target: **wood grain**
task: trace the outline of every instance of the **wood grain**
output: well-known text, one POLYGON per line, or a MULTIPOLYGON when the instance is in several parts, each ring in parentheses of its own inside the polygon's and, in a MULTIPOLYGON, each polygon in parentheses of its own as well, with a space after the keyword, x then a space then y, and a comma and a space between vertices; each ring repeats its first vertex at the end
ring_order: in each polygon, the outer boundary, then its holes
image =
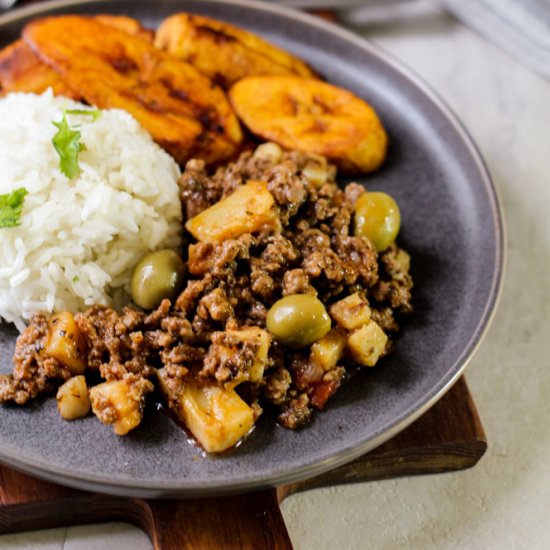
POLYGON ((270 490, 230 497, 195 500, 153 500, 122 498, 85 492, 63 487, 33 478, 5 467, 0 467, 0 534, 65 526, 120 521, 132 523, 147 532, 156 550, 191 549, 248 549, 259 548, 283 550, 292 548, 278 504, 286 497, 297 492, 336 484, 362 482, 393 477, 459 470, 475 465, 485 452, 487 445, 482 425, 464 379, 460 379, 442 399, 408 428, 383 445, 350 463, 318 477, 270 490))
POLYGON ((291 549, 292 547, 278 504, 276 490, 268 490, 242 496, 190 501, 149 501, 148 505, 152 516, 147 531, 156 549, 196 549, 213 550, 233 548, 279 550, 291 549))
POLYGON ((14 533, 58 527, 121 521, 136 525, 147 533, 155 549, 170 550, 202 549, 211 550, 222 548, 248 549, 285 550, 292 548, 278 504, 276 490, 270 490, 230 497, 195 500, 151 500, 124 498, 90 493, 63 487, 30 477, 5 467, 0 467, 0 534, 14 533))

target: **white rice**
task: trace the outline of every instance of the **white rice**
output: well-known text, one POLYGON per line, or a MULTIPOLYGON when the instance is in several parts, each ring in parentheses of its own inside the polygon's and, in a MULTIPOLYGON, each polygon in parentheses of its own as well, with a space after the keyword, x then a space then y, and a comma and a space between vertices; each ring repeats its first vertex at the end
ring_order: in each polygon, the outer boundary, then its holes
POLYGON ((26 321, 38 311, 81 310, 92 304, 111 304, 126 299, 133 267, 146 252, 161 248, 172 248, 180 245, 181 213, 177 182, 180 172, 174 160, 162 150, 128 113, 118 110, 103 111, 95 122, 91 116, 67 115, 71 129, 78 125, 85 148, 79 155, 80 175, 70 180, 60 170, 60 159, 51 141, 57 130, 51 121, 60 121, 64 109, 87 109, 84 105, 62 98, 55 98, 49 91, 40 96, 29 94, 12 94, 0 100, 0 196, 22 187, 27 190, 19 227, 0 229, 0 317, 23 330, 26 321))

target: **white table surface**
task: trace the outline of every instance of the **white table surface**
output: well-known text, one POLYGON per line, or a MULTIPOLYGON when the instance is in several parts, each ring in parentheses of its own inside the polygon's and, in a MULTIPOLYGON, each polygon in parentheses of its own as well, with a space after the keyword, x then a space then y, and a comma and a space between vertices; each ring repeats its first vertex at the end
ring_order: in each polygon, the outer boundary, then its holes
MULTIPOLYGON (((295 549, 348 549, 361 548, 391 549, 408 548, 431 549, 550 549, 550 331, 546 323, 550 322, 550 84, 452 18, 434 8, 404 23, 366 27, 360 31, 422 76, 446 101, 468 128, 486 161, 502 199, 508 230, 507 271, 501 302, 488 336, 468 368, 467 378, 487 433, 489 448, 481 462, 472 469, 461 472, 329 488, 292 496, 281 507, 295 549)), ((0 536, 0 548, 35 550, 151 549, 148 537, 133 527, 122 523, 0 536)))

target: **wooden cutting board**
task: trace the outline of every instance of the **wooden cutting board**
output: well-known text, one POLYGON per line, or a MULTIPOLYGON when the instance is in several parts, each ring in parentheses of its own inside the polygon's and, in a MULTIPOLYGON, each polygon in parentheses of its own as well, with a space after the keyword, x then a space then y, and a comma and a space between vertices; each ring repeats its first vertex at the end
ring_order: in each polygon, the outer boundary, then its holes
POLYGON ((296 492, 339 484, 369 481, 402 476, 446 472, 468 468, 476 464, 487 448, 485 434, 473 401, 463 377, 449 391, 441 400, 410 426, 385 444, 350 463, 320 476, 297 483, 246 495, 218 498, 187 500, 149 500, 134 498, 122 498, 74 490, 30 477, 6 467, 0 467, 0 534, 12 533, 57 527, 117 521, 126 521, 141 528, 149 535, 155 550, 217 549, 292 549, 291 543, 279 507, 280 502, 296 492))

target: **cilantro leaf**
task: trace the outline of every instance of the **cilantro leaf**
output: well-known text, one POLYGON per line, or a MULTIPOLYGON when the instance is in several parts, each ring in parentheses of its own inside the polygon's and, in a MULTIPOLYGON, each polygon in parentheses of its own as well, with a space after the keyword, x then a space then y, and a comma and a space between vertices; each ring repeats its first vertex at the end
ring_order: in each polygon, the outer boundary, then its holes
POLYGON ((62 173, 71 179, 79 175, 80 171, 78 163, 78 155, 84 149, 84 145, 80 142, 81 132, 75 129, 71 129, 67 121, 66 112, 63 112, 63 117, 60 123, 51 122, 59 130, 52 139, 52 143, 60 158, 60 169, 62 173))
POLYGON ((24 201, 24 199, 28 192, 25 188, 19 188, 8 194, 0 195, 0 228, 4 228, 15 227, 19 225, 19 221, 24 201))
POLYGON ((91 110, 75 109, 73 110, 66 110, 65 113, 71 115, 75 115, 90 116, 92 117, 92 121, 96 121, 100 116, 102 111, 98 110, 91 110))

